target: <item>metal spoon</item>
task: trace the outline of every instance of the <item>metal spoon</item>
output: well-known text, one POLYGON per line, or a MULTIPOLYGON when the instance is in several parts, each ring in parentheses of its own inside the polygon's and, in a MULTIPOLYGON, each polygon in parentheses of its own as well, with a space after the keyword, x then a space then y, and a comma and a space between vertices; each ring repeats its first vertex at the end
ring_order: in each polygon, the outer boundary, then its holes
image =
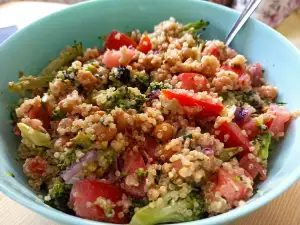
POLYGON ((247 5, 236 22, 227 36, 224 41, 227 46, 229 45, 238 32, 242 27, 255 10, 262 1, 263 0, 251 0, 247 5))

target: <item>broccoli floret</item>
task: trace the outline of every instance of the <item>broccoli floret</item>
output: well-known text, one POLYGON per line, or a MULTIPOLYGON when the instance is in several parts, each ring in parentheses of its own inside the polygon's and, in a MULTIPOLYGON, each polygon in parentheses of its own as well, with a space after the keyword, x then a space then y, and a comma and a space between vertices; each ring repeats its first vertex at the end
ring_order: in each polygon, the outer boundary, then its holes
POLYGON ((76 162, 77 158, 76 153, 75 151, 69 151, 71 152, 66 153, 63 158, 60 158, 59 160, 58 167, 62 170, 63 170, 69 167, 76 162))
POLYGON ((51 148, 52 146, 51 138, 49 134, 48 133, 44 133, 36 130, 26 124, 22 123, 18 123, 17 125, 21 132, 21 136, 28 141, 33 144, 37 146, 41 146, 51 148))
POLYGON ((51 120, 56 121, 56 120, 60 120, 66 117, 66 113, 65 113, 62 111, 61 111, 59 107, 58 107, 54 109, 51 116, 51 120))
POLYGON ((201 31, 206 29, 209 24, 209 22, 204 20, 200 20, 193 23, 189 23, 184 26, 182 30, 182 34, 187 33, 189 33, 193 35, 196 40, 198 40, 200 37, 200 33, 201 31))
POLYGON ((86 150, 89 150, 92 144, 92 142, 90 138, 89 139, 88 135, 80 131, 79 131, 75 138, 74 138, 71 140, 72 142, 75 146, 75 147, 79 147, 86 150))
POLYGON ((111 72, 109 74, 109 85, 113 87, 120 87, 123 85, 128 85, 131 80, 130 70, 125 67, 121 66, 119 67, 113 68, 111 72))
POLYGON ((152 92, 157 90, 166 89, 172 89, 172 85, 168 83, 160 82, 153 81, 155 82, 151 82, 148 90, 150 91, 148 92, 152 92))
POLYGON ((204 217, 205 210, 203 197, 201 196, 200 191, 192 191, 184 198, 180 198, 179 191, 171 191, 162 197, 162 201, 157 200, 151 203, 137 211, 132 218, 129 225, 141 225, 139 224, 148 225, 153 225, 162 223, 183 222, 196 220, 204 217))
POLYGON ((258 155, 261 160, 267 160, 267 159, 269 155, 269 150, 272 138, 271 134, 267 133, 265 133, 258 136, 254 139, 254 144, 256 148, 257 150, 258 148, 258 155))
POLYGON ((50 197, 50 201, 46 201, 45 203, 52 207, 57 209, 66 213, 72 213, 72 211, 68 206, 69 199, 72 186, 73 185, 65 184, 61 178, 57 177, 58 178, 54 178, 52 183, 49 187, 48 197, 49 196, 50 197))
POLYGON ((117 159, 118 155, 116 152, 111 149, 106 149, 108 150, 99 151, 98 154, 98 165, 101 167, 97 170, 97 174, 100 178, 106 172, 113 163, 117 159))
POLYGON ((118 87, 116 88, 126 85, 124 86, 132 87, 136 87, 143 93, 148 89, 150 82, 150 78, 148 74, 144 71, 138 72, 132 72, 131 74, 130 70, 125 67, 120 66, 113 69, 112 70, 109 74, 109 86, 112 87, 118 87))
POLYGON ((262 109, 264 102, 262 101, 257 93, 258 92, 252 91, 247 92, 237 91, 229 91, 231 92, 226 92, 221 94, 221 96, 223 99, 223 104, 227 106, 230 106, 235 105, 239 107, 241 107, 246 103, 254 107, 255 109, 260 110, 262 109))
POLYGON ((125 109, 136 109, 137 111, 141 111, 142 106, 145 101, 147 101, 147 99, 145 95, 140 92, 137 88, 127 87, 128 86, 123 86, 117 89, 113 88, 106 89, 108 90, 95 91, 93 94, 93 101, 95 101, 102 109, 110 111, 116 107, 119 107, 125 109))
POLYGON ((149 75, 144 72, 138 72, 140 73, 135 73, 131 81, 131 85, 129 86, 136 87, 143 93, 146 92, 150 84, 150 79, 149 75))

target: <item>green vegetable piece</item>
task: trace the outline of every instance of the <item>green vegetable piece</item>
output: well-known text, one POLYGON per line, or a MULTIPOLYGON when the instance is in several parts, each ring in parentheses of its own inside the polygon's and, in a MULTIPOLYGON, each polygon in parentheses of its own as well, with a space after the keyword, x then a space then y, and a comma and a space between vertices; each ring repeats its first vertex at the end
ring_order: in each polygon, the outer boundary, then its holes
POLYGON ((203 217, 203 213, 205 212, 204 201, 201 195, 195 192, 189 193, 187 197, 183 199, 177 197, 179 193, 175 193, 177 191, 173 191, 166 194, 162 199, 163 199, 162 203, 155 201, 137 211, 132 218, 129 225, 154 225, 164 223, 171 223, 180 222, 191 221, 199 219, 203 217), (175 194, 178 199, 176 201, 174 197, 175 194))
POLYGON ((144 72, 138 72, 140 73, 135 73, 131 81, 131 85, 129 86, 136 87, 143 93, 147 90, 150 84, 150 77, 144 72))
POLYGON ((149 88, 149 90, 150 92, 163 89, 171 89, 173 88, 171 84, 162 82, 158 82, 154 81, 155 82, 151 82, 149 88))
POLYGON ((15 175, 12 173, 7 171, 3 173, 6 175, 14 178, 15 178, 15 175))
POLYGON ((232 147, 230 148, 224 148, 222 152, 220 153, 218 159, 219 157, 222 161, 226 162, 228 161, 233 157, 240 152, 244 151, 243 150, 243 148, 239 147, 232 147))
POLYGON ((255 146, 259 149, 258 154, 259 158, 262 160, 267 160, 267 159, 269 155, 269 150, 272 138, 271 134, 267 133, 266 133, 259 136, 254 140, 255 144, 255 146))
POLYGON ((184 135, 183 138, 184 140, 188 139, 192 139, 192 134, 186 134, 188 135, 184 135))
POLYGON ((121 108, 124 109, 136 109, 137 111, 141 111, 143 103, 148 100, 145 95, 140 92, 137 88, 127 87, 128 86, 123 86, 117 89, 113 88, 110 88, 106 90, 96 91, 93 93, 93 97, 92 102, 96 102, 101 108, 108 111, 115 108, 116 106, 121 108))
POLYGON ((29 76, 25 76, 21 77, 17 83, 13 82, 9 82, 8 86, 10 91, 18 93, 23 92, 27 90, 32 90, 44 87, 48 87, 49 82, 51 82, 55 77, 55 75, 45 75, 47 76, 39 77, 29 76))
POLYGON ((66 117, 66 113, 65 113, 62 111, 61 111, 59 107, 58 107, 54 109, 52 113, 51 120, 57 121, 55 120, 60 120, 66 117))
POLYGON ((61 52, 59 57, 51 62, 40 74, 40 75, 36 77, 31 75, 27 76, 22 75, 19 79, 19 81, 15 83, 16 82, 9 82, 8 87, 11 92, 15 92, 18 93, 23 92, 27 90, 32 90, 45 87, 48 87, 49 82, 50 82, 55 78, 56 74, 57 71, 62 67, 73 61, 75 58, 83 54, 83 48, 81 43, 77 44, 75 43, 73 47, 61 52))
POLYGON ((147 177, 148 173, 148 171, 141 168, 140 167, 137 171, 136 169, 136 173, 140 182, 141 182, 144 177, 147 177))
POLYGON ((89 149, 91 147, 92 143, 91 139, 86 134, 81 131, 79 131, 75 138, 74 138, 71 140, 75 146, 79 146, 84 149, 89 149))
POLYGON ((64 183, 61 178, 57 177, 52 180, 52 184, 49 185, 49 189, 48 196, 50 196, 50 201, 46 201, 45 203, 52 207, 64 212, 68 213, 72 213, 72 211, 68 206, 69 198, 72 186, 72 185, 64 183))
POLYGON ((67 47, 67 49, 61 52, 59 57, 53 60, 39 75, 40 76, 47 76, 55 74, 60 68, 70 63, 79 56, 83 55, 83 48, 82 43, 76 43, 76 41, 72 47, 67 47))
POLYGON ((193 23, 189 23, 184 26, 182 31, 183 35, 186 31, 187 32, 193 35, 196 40, 199 40, 200 38, 200 32, 201 30, 205 30, 209 24, 209 22, 208 21, 200 20, 198 21, 197 21, 193 23))
POLYGON ((33 144, 37 146, 42 146, 46 147, 51 148, 52 144, 50 135, 48 133, 44 133, 36 130, 29 126, 23 123, 18 123, 17 125, 21 132, 21 136, 25 139, 26 139, 33 144))

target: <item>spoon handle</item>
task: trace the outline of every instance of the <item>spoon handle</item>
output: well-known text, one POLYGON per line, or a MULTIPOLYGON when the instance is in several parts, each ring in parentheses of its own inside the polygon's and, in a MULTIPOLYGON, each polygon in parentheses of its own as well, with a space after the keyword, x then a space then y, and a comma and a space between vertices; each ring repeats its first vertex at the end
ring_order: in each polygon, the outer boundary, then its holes
POLYGON ((262 1, 263 0, 251 0, 247 5, 234 25, 225 39, 225 45, 227 45, 228 46, 241 28, 252 14, 258 6, 262 1))

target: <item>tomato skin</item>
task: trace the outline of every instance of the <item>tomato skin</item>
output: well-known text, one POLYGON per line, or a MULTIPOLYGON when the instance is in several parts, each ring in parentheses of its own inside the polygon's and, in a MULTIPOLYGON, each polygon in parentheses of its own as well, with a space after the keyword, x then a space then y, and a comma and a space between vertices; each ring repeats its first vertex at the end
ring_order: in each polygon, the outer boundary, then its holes
POLYGON ((24 169, 24 173, 27 174, 37 176, 41 176, 45 175, 46 171, 46 170, 48 167, 49 166, 46 160, 39 156, 34 157, 36 158, 27 158, 23 166, 24 169))
POLYGON ((50 119, 51 114, 49 114, 47 109, 45 109, 41 104, 37 106, 33 106, 30 111, 29 110, 28 117, 31 119, 39 119, 43 124, 43 126, 47 131, 50 127, 50 123, 51 117, 50 119))
POLYGON ((104 48, 107 49, 114 50, 118 50, 123 46, 127 46, 127 47, 131 46, 135 48, 137 45, 137 43, 132 39, 125 34, 121 32, 114 30, 108 35, 105 41, 104 48))
POLYGON ((235 172, 231 173, 224 169, 225 168, 220 168, 217 172, 217 185, 215 189, 215 191, 220 193, 222 197, 224 197, 228 202, 232 204, 235 201, 243 200, 247 200, 249 198, 247 194, 248 194, 249 190, 241 180, 235 178, 243 174, 239 174, 235 172))
POLYGON ((138 169, 145 169, 146 167, 145 163, 141 154, 142 153, 131 151, 129 149, 129 151, 125 153, 124 160, 124 172, 127 174, 135 174, 138 169))
POLYGON ((207 87, 208 81, 206 77, 200 74, 194 73, 183 73, 178 76, 178 77, 182 82, 181 88, 188 90, 194 90, 195 92, 199 90, 200 91, 206 91, 207 89, 207 87))
POLYGON ((218 102, 214 102, 210 99, 201 99, 197 98, 197 95, 193 93, 191 95, 187 93, 181 92, 175 89, 171 90, 164 89, 166 90, 162 90, 163 95, 170 100, 176 98, 181 106, 188 106, 190 107, 199 106, 203 109, 199 112, 199 116, 218 116, 223 109, 224 106, 220 103, 218 102))
POLYGON ((132 49, 124 49, 126 50, 122 53, 119 51, 112 50, 107 50, 104 54, 102 62, 104 64, 110 69, 114 67, 123 66, 127 66, 132 60, 134 56, 134 50, 132 49), (126 56, 126 61, 125 61, 122 63, 120 63, 119 59, 121 58, 122 54, 125 54, 126 56))
MULTIPOLYGON (((136 152, 132 150, 127 150, 124 155, 123 157, 124 161, 123 171, 125 172, 127 176, 132 176, 136 179, 138 179, 136 172, 139 169, 143 169, 144 171, 146 170, 146 166, 142 156, 140 152, 136 152)), ((126 192, 128 194, 136 198, 142 198, 146 196, 146 191, 145 193, 144 187, 146 183, 146 181, 145 177, 140 181, 138 186, 128 185, 126 183, 126 176, 121 186, 126 192)))
POLYGON ((96 205, 92 205, 88 206, 87 202, 93 203, 100 197, 111 200, 114 204, 122 199, 123 191, 118 187, 112 184, 103 183, 99 181, 94 180, 90 180, 84 179, 86 180, 81 180, 75 183, 72 188, 70 196, 70 204, 73 209, 77 215, 83 218, 92 220, 109 222, 116 223, 122 223, 122 224, 127 222, 125 218, 119 218, 118 213, 122 211, 121 207, 116 206, 114 209, 115 210, 115 214, 112 218, 108 219, 105 214, 102 208, 96 205))
POLYGON ((253 158, 249 158, 248 154, 241 158, 239 162, 240 166, 241 167, 247 171, 254 180, 259 173, 260 175, 260 180, 265 180, 266 178, 266 173, 265 173, 263 168, 262 167, 257 161, 255 157, 253 155, 253 158))
POLYGON ((223 122, 217 129, 216 127, 215 133, 217 138, 224 142, 225 147, 241 147, 245 150, 243 151, 249 152, 250 144, 248 137, 244 134, 243 134, 241 129, 236 123, 232 122, 228 123, 229 122, 223 122), (224 135, 229 135, 228 141, 227 139, 225 142, 224 138, 224 135))
POLYGON ((137 50, 144 53, 145 54, 147 54, 151 49, 152 51, 152 44, 150 38, 148 36, 144 35, 141 39, 139 45, 138 44, 137 50))
POLYGON ((221 68, 221 69, 234 72, 235 73, 240 76, 244 73, 243 67, 242 69, 240 66, 236 66, 232 67, 231 66, 223 65, 221 68))
POLYGON ((159 146, 155 139, 156 138, 154 138, 150 136, 146 136, 144 146, 143 146, 145 150, 144 149, 144 154, 146 157, 148 163, 152 163, 155 159, 156 157, 156 153, 158 149, 159 146))
POLYGON ((256 126, 256 122, 255 119, 252 119, 240 125, 241 129, 246 131, 249 140, 252 141, 256 135, 257 136, 260 132, 260 131, 257 125, 256 126))

